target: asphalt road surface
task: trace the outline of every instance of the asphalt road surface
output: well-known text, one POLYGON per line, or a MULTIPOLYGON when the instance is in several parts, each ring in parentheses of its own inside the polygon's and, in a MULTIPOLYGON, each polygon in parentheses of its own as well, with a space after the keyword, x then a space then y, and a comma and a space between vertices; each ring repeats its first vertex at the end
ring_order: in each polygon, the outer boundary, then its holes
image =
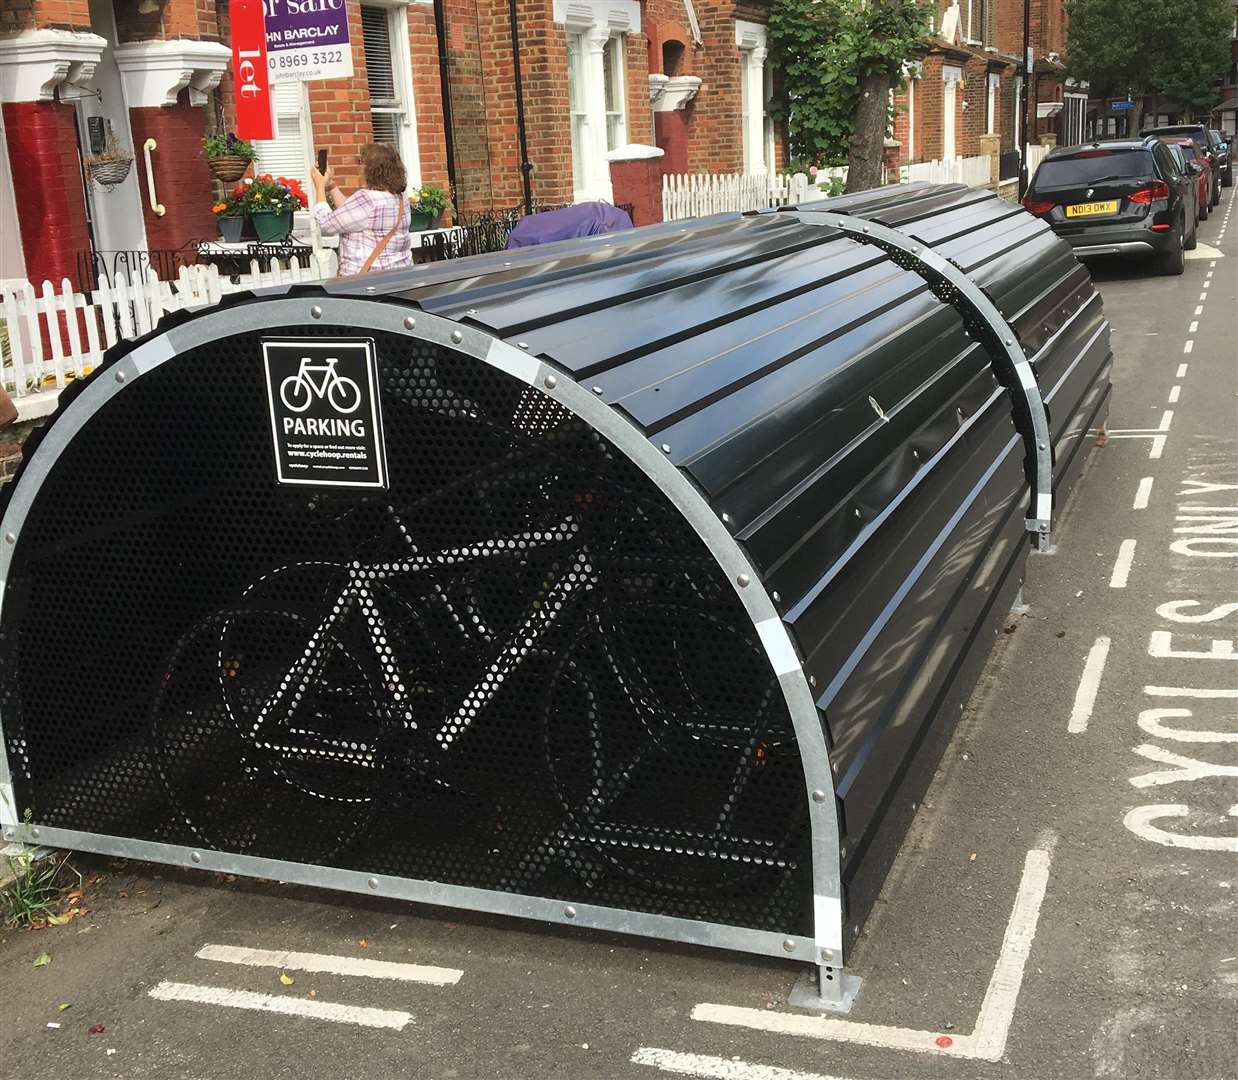
POLYGON ((1094 267, 1114 333, 1115 383, 1108 443, 1096 452, 1056 534, 1056 553, 1031 557, 1024 614, 1012 615, 853 958, 864 987, 849 1017, 819 1017, 787 1006, 795 965, 289 887, 80 857, 75 862, 105 876, 86 896, 89 913, 60 928, 0 934, 0 1075, 6 1080, 85 1078, 637 1078, 681 1075, 753 1080, 1117 1077, 1229 1080, 1238 1074, 1238 232, 1232 187, 1209 222, 1182 278, 1160 278, 1135 263, 1094 267))

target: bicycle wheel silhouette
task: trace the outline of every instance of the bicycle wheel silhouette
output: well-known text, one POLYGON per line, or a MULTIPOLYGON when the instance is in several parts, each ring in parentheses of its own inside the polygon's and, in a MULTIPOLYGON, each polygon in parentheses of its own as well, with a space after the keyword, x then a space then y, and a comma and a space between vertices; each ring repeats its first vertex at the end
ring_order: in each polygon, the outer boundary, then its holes
POLYGON ((389 790, 390 741, 386 719, 365 669, 341 642, 328 635, 321 640, 314 678, 267 718, 261 715, 304 653, 316 624, 290 612, 254 608, 219 612, 194 626, 179 640, 165 664, 151 712, 152 755, 167 794, 181 821, 199 841, 220 850, 308 861, 330 859, 353 844, 367 828, 375 809, 389 790))
POLYGON ((312 391, 307 379, 303 378, 301 374, 287 376, 280 384, 280 397, 282 402, 290 411, 298 413, 303 412, 309 407, 312 399, 312 391))
POLYGON ((361 391, 356 382, 343 376, 337 376, 331 381, 328 391, 328 399, 333 408, 340 413, 349 414, 355 411, 361 403, 361 391))

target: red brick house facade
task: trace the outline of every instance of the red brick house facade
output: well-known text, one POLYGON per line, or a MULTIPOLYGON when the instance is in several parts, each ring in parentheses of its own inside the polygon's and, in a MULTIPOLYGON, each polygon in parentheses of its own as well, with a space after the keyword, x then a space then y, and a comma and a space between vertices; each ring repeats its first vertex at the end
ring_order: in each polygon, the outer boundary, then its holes
MULTIPOLYGON (((912 162, 978 155, 984 134, 998 137, 1002 152, 1018 148, 1022 97, 1023 0, 933 0, 932 45, 909 70, 905 86, 895 97, 894 139, 901 162, 912 162)), ((1062 143, 1083 141, 1086 115, 1086 87, 1076 85, 1065 76, 1067 18, 1063 0, 1032 0, 1030 38, 1034 62, 1030 93, 1030 142, 1049 136, 1062 143)))
MULTIPOLYGON (((77 281, 82 252, 182 248, 217 232, 209 208, 218 190, 200 153, 203 134, 233 128, 229 0, 3 0, 0 21, 0 277, 77 281), (136 159, 127 179, 108 190, 91 183, 80 163, 110 137, 136 159)), ((614 196, 608 154, 626 144, 658 145, 667 171, 730 172, 772 170, 784 159, 781 139, 766 115, 770 84, 765 48, 766 8, 754 0, 514 0, 530 194, 542 206, 614 196)), ((359 149, 374 140, 394 143, 408 166, 410 184, 453 185, 460 212, 515 208, 525 196, 510 0, 326 0, 348 18, 354 74, 350 79, 277 85, 274 96, 276 139, 259 144, 258 169, 306 179, 314 150, 325 149, 344 186, 357 185, 359 149)))

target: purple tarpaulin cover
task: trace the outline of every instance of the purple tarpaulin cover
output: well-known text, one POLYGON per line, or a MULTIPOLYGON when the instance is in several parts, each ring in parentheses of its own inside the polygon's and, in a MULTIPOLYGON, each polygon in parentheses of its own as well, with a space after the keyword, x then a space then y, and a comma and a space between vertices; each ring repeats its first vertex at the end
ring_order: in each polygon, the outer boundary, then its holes
POLYGON ((506 244, 509 249, 536 245, 561 240, 632 229, 632 220, 626 212, 604 202, 587 202, 556 210, 532 214, 521 218, 512 231, 506 244))

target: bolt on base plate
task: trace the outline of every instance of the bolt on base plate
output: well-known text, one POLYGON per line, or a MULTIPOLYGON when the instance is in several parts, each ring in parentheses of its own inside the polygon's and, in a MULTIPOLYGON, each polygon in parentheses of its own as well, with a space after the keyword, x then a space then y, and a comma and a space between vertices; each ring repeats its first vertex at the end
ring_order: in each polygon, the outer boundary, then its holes
POLYGON ((859 976, 846 973, 843 968, 822 967, 805 970, 799 977, 789 996, 789 1003, 792 1007, 815 1011, 826 1011, 836 1013, 849 1013, 861 988, 862 980, 859 976))

